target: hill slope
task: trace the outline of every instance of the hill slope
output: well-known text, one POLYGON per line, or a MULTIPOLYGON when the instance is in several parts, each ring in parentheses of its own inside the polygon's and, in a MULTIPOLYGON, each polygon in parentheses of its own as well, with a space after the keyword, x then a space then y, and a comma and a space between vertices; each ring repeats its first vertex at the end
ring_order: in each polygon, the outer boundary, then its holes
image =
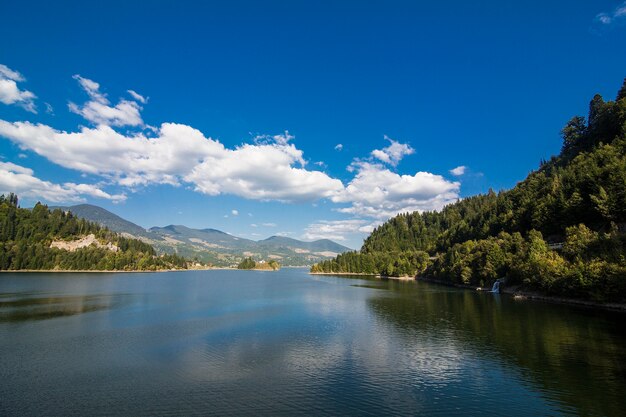
POLYGON ((100 207, 88 204, 81 204, 68 207, 50 207, 50 210, 59 209, 66 211, 70 211, 76 216, 92 222, 97 223, 105 227, 114 232, 121 233, 126 233, 133 236, 159 240, 159 236, 153 234, 136 224, 124 219, 117 215, 107 210, 100 207))
POLYGON ((360 272, 400 275, 424 274, 444 281, 480 286, 490 286, 500 277, 507 277, 509 285, 517 285, 551 294, 606 301, 624 301, 626 297, 626 148, 626 80, 615 101, 605 102, 598 94, 591 100, 588 118, 573 117, 563 129, 563 147, 560 154, 547 161, 511 190, 472 197, 446 207, 439 212, 415 213, 398 215, 376 229, 366 240, 360 252, 352 252, 314 266, 312 272, 360 272))

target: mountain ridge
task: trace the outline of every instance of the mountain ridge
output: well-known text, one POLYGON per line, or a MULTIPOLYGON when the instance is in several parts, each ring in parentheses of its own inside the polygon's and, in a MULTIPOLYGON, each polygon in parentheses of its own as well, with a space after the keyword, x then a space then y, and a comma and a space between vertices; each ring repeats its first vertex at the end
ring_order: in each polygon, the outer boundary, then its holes
POLYGON ((114 232, 141 239, 153 245, 160 253, 174 253, 190 258, 194 258, 220 266, 232 266, 245 257, 277 259, 285 266, 302 266, 309 265, 351 250, 351 249, 329 239, 321 239, 309 242, 283 236, 274 235, 257 241, 233 235, 214 228, 195 229, 184 225, 170 224, 162 227, 154 226, 147 229, 127 220, 116 214, 96 205, 86 204, 50 207, 72 212, 76 216, 99 224, 114 232))

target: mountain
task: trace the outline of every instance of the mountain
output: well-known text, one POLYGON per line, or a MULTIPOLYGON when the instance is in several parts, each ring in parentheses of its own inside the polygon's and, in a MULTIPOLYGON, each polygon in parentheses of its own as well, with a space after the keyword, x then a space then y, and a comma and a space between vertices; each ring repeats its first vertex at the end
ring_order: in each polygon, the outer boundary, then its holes
POLYGON ((236 266, 243 258, 250 257, 258 260, 265 259, 275 259, 285 266, 303 266, 331 258, 351 249, 330 240, 324 239, 311 242, 306 242, 282 236, 273 236, 264 240, 256 241, 234 236, 219 230, 209 228, 201 229, 195 229, 180 225, 170 225, 163 227, 153 227, 147 230, 100 207, 86 204, 68 207, 57 207, 65 211, 69 211, 81 218, 97 223, 125 236, 137 238, 152 245, 159 253, 176 254, 191 259, 195 258, 219 266, 236 266))
POLYGON ((151 233, 145 229, 108 211, 100 207, 88 204, 82 204, 69 207, 50 207, 50 210, 59 209, 66 211, 70 211, 76 216, 92 222, 97 223, 105 227, 114 232, 123 233, 137 237, 160 240, 160 237, 151 233))
POLYGON ((495 281, 504 277, 507 284, 542 293, 605 302, 626 302, 626 79, 615 101, 606 102, 598 94, 591 100, 587 118, 577 116, 571 119, 562 130, 563 144, 560 154, 544 162, 511 190, 469 197, 435 212, 400 214, 375 229, 365 241, 360 251, 347 253, 313 266, 312 272, 364 272, 398 276, 420 274, 451 283, 491 288, 495 281))
POLYGON ((350 250, 349 248, 327 239, 322 239, 310 242, 304 242, 292 238, 281 236, 273 236, 264 240, 258 241, 257 244, 263 247, 282 248, 295 248, 303 250, 308 250, 311 252, 329 252, 342 253, 350 250))
POLYGON ((150 232, 164 238, 167 237, 206 247, 208 249, 244 249, 254 245, 256 242, 243 238, 239 238, 215 229, 194 229, 181 225, 171 225, 164 227, 153 227, 149 229, 150 232))

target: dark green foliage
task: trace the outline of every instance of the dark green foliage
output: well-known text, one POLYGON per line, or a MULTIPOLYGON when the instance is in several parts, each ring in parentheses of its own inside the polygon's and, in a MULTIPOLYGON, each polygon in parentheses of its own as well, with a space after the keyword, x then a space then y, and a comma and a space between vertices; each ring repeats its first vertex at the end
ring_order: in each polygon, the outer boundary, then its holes
POLYGON ((175 268, 186 268, 186 260, 175 255, 156 256, 154 249, 148 244, 139 240, 125 238, 98 225, 76 217, 70 213, 58 209, 51 212, 45 205, 38 203, 31 210, 19 208, 17 197, 11 193, 8 197, 0 196, 0 270, 19 270, 24 269, 43 270, 153 270, 175 268), (52 240, 72 241, 93 233, 100 243, 112 243, 119 248, 117 252, 94 245, 70 251, 51 247, 52 240))
MULTIPOLYGON (((547 161, 511 190, 470 197, 435 212, 400 214, 380 226, 366 239, 360 252, 341 255, 334 260, 313 265, 312 272, 350 272, 398 274, 397 265, 403 265, 408 253, 423 250, 437 259, 428 265, 424 274, 454 283, 489 287, 498 278, 508 276, 511 283, 554 294, 610 301, 623 301, 626 297, 626 249, 624 233, 626 229, 626 92, 626 80, 615 101, 606 102, 598 94, 591 100, 587 123, 583 117, 573 117, 562 130, 563 146, 561 154, 547 161), (562 252, 551 249, 546 242, 565 242, 562 252)), ((416 274, 423 271, 415 267, 416 274)))
POLYGON ((311 272, 318 273, 352 273, 375 274, 386 276, 413 276, 421 273, 426 269, 428 258, 428 254, 423 251, 403 251, 401 252, 375 252, 371 253, 361 252, 347 252, 338 256, 336 259, 328 260, 318 263, 311 268, 311 272))
POLYGON ((239 263, 237 268, 240 269, 254 269, 256 266, 256 262, 251 258, 249 257, 244 259, 239 263))
POLYGON ((616 102, 618 102, 622 99, 626 98, 626 77, 623 82, 622 86, 618 92, 616 99, 616 102))

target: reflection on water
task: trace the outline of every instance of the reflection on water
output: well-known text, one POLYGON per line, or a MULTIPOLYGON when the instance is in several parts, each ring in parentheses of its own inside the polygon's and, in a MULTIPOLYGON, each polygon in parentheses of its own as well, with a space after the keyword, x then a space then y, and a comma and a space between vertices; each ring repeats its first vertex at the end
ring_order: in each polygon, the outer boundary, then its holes
POLYGON ((285 270, 270 274, 247 271, 197 271, 181 273, 135 274, 3 274, 0 278, 0 416, 11 415, 299 415, 321 414, 340 415, 557 415, 561 414, 620 415, 626 406, 622 393, 626 391, 623 315, 530 302, 421 283, 385 281, 356 277, 310 276, 301 270, 285 270))
POLYGON ((395 297, 371 297, 367 303, 375 313, 397 327, 398 334, 416 345, 421 337, 439 337, 443 334, 462 349, 493 357, 505 366, 521 372, 530 383, 541 384, 542 392, 561 405, 574 408, 579 414, 620 415, 626 408, 626 329, 622 324, 625 317, 624 313, 601 312, 536 302, 516 301, 508 297, 489 294, 477 294, 470 291, 432 291, 432 285, 416 283, 412 286, 395 286, 395 297))
POLYGON ((0 322, 17 322, 31 320, 42 320, 65 316, 69 316, 111 308, 122 301, 122 297, 109 295, 57 296, 17 296, 10 294, 0 295, 0 322))

